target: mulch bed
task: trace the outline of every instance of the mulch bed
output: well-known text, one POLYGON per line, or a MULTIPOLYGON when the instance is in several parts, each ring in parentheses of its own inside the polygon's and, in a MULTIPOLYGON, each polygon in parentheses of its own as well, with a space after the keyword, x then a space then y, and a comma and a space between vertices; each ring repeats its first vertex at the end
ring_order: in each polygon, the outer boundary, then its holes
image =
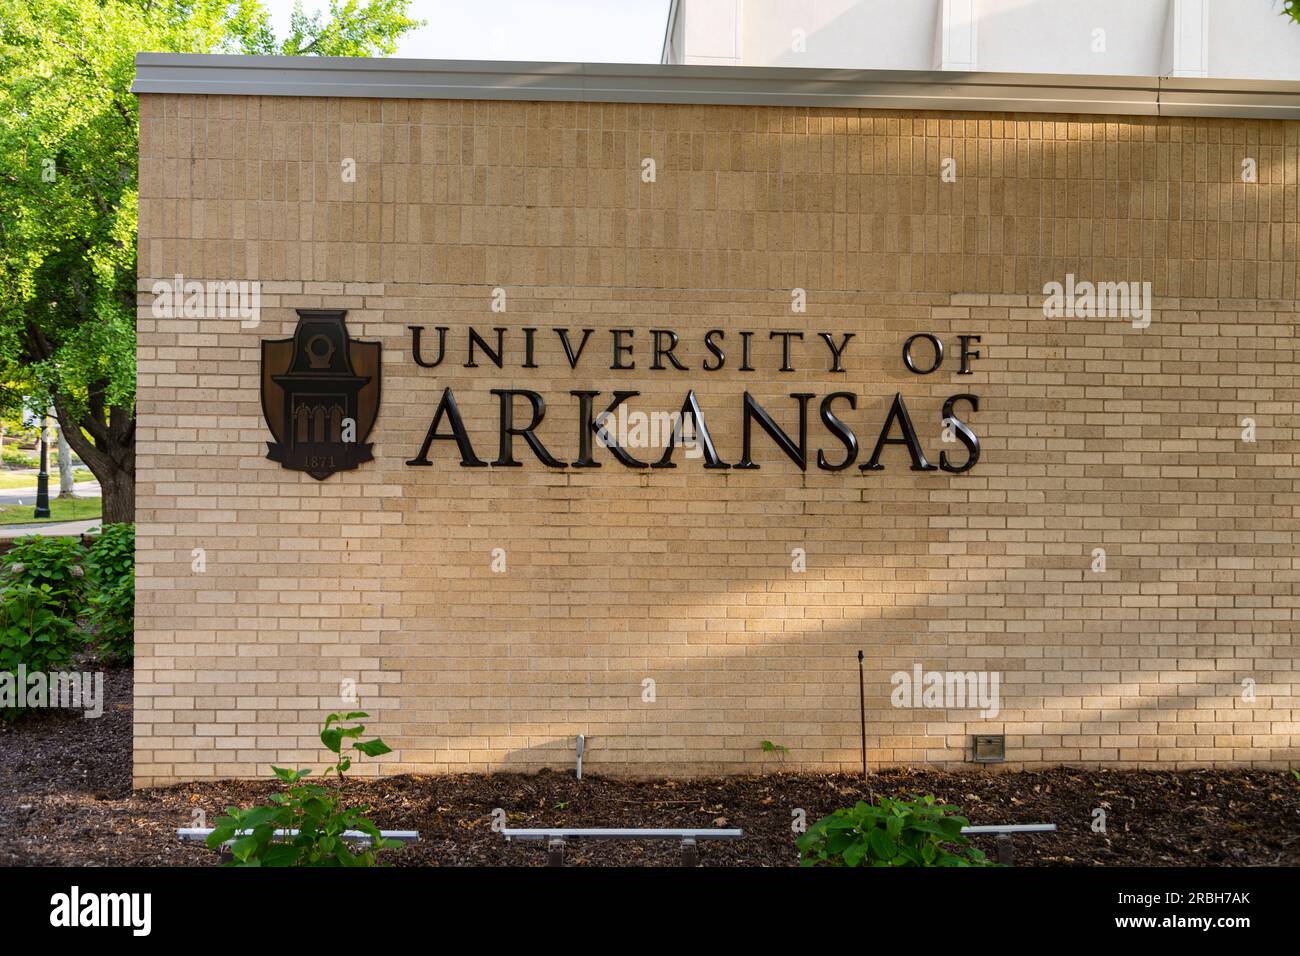
MULTIPOLYGON (((1104 771, 1059 768, 1043 771, 959 773, 902 769, 881 771, 866 781, 848 774, 778 773, 756 776, 635 781, 589 775, 579 783, 570 771, 394 777, 349 782, 353 797, 371 805, 371 817, 385 829, 419 829, 421 842, 384 854, 392 864, 413 866, 544 865, 542 844, 507 844, 492 829, 492 812, 504 808, 511 826, 731 826, 745 829, 743 841, 701 844, 701 865, 789 866, 798 863, 791 828, 793 810, 803 809, 810 823, 832 810, 874 794, 930 793, 960 806, 973 823, 1055 822, 1060 832, 1016 838, 1017 862, 1022 865, 1300 865, 1300 784, 1288 773, 1236 770, 1104 771), (1100 806, 1107 814, 1105 834, 1093 832, 1093 811, 1100 806)), ((55 711, 30 713, 0 731, 0 865, 214 865, 215 855, 203 848, 178 844, 174 828, 195 825, 194 811, 203 810, 209 825, 227 805, 255 802, 278 788, 265 780, 188 784, 131 792, 131 674, 128 668, 105 671, 105 715, 94 721, 55 711)), ((675 865, 675 843, 571 842, 566 861, 573 865, 675 865)), ((992 855, 991 841, 980 843, 992 855)))

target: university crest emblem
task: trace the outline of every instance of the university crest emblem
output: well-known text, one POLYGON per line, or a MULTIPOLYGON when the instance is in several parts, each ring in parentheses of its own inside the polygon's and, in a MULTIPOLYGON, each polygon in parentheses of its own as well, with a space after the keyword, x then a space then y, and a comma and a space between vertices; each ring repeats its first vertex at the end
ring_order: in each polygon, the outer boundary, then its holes
POLYGON ((261 341, 261 400, 265 420, 275 441, 268 443, 267 458, 321 481, 337 471, 351 470, 373 459, 373 445, 365 442, 377 418, 380 399, 380 343, 349 339, 344 310, 299 309, 296 329, 292 338, 261 341))

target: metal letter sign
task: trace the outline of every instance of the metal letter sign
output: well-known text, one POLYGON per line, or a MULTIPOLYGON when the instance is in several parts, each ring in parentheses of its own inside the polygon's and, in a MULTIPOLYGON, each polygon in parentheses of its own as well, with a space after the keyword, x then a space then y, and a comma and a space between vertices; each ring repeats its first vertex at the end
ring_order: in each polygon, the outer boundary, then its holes
POLYGON ((380 343, 349 339, 345 320, 346 310, 298 309, 298 324, 292 338, 262 341, 261 396, 264 416, 275 442, 268 442, 268 459, 321 481, 337 471, 350 470, 372 459, 372 445, 365 442, 377 418, 380 399, 380 343))

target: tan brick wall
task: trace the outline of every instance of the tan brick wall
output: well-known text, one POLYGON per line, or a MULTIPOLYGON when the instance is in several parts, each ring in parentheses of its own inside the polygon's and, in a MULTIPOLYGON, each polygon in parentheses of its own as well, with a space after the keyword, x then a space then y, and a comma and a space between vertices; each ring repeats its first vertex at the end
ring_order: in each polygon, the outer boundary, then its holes
MULTIPOLYGON (((573 734, 588 734, 591 772, 687 773, 858 765, 857 649, 865 649, 870 763, 962 764, 970 733, 1006 733, 1010 764, 1287 766, 1300 758, 1296 632, 1300 606, 1296 264, 1299 126, 1285 122, 897 113, 826 110, 143 95, 141 128, 136 784, 266 773, 268 763, 308 765, 320 758, 313 728, 350 678, 394 754, 376 765, 386 772, 571 766, 573 734), (903 392, 931 461, 938 458, 942 398, 976 392, 982 459, 969 474, 912 473, 902 448, 885 450, 885 472, 799 470, 757 431, 757 471, 710 471, 679 456, 677 470, 629 471, 601 451, 601 470, 547 470, 518 442, 523 468, 462 469, 447 442, 428 468, 410 467, 443 387, 453 387, 481 458, 496 458, 494 387, 533 388, 548 399, 540 438, 565 461, 577 454, 576 388, 642 390, 634 409, 674 409, 694 386, 723 459, 740 458, 741 394, 748 388, 783 425, 794 425, 793 392, 857 391, 858 409, 838 408, 868 455, 894 391, 903 392), (384 399, 373 435, 377 461, 319 483, 267 460, 258 389, 259 340, 291 334, 297 307, 346 307, 351 335, 384 343, 384 399), (1045 318, 1042 285, 1070 273, 1082 279, 1151 281, 1157 305, 1148 329, 1121 319, 1045 318), (262 321, 153 318, 150 288, 174 276, 263 282, 262 321), (1001 673, 1001 713, 891 707, 889 675, 919 663, 927 669, 1001 673), (510 328, 508 367, 463 369, 464 329, 510 328), (900 364, 901 341, 917 331, 940 334, 950 353, 941 371, 919 378, 900 364), (433 371, 412 364, 407 325, 449 326, 453 357, 433 371), (675 329, 692 372, 645 370, 650 328, 675 329), (805 329, 794 374, 777 374, 769 329, 805 329), (553 326, 598 329, 577 371, 568 371, 553 326), (608 370, 612 327, 635 328, 637 371, 608 370), (854 332, 843 375, 831 375, 815 331, 854 332), (726 370, 702 373, 704 331, 728 329, 726 370), (955 375, 956 335, 982 335, 973 376, 955 375), (737 372, 734 333, 753 329, 756 373, 737 372), (520 328, 538 327, 536 370, 519 369, 520 328), (791 314, 791 288, 807 289, 807 314, 791 314), (1259 183, 1240 181, 1245 157, 1258 161, 1259 183), (488 310, 496 286, 507 289, 507 313, 488 310), (641 158, 657 160, 657 182, 641 182, 641 158), (940 182, 943 158, 957 159, 957 182, 940 182), (793 548, 807 550, 807 572, 791 570, 793 548), (343 183, 339 163, 352 158, 358 181, 343 183), (790 748, 784 757, 761 752, 764 738, 790 748), (494 548, 505 549, 507 571, 490 570, 494 548), (1106 572, 1091 571, 1095 548, 1107 552, 1106 572)), ((841 454, 811 406, 810 448, 841 454)))

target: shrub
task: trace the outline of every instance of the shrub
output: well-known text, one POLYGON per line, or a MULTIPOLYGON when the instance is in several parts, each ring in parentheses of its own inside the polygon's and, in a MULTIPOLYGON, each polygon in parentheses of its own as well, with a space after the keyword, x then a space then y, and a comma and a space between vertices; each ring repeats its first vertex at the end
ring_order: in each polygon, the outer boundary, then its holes
POLYGON ((135 609, 133 580, 129 578, 113 585, 107 590, 97 590, 91 599, 87 619, 88 628, 93 632, 92 641, 97 651, 106 658, 116 661, 129 661, 133 659, 134 613, 135 609))
POLYGON ((17 540, 11 549, 0 558, 0 586, 24 583, 38 589, 48 587, 48 594, 60 615, 75 619, 82 612, 86 588, 86 577, 83 563, 85 555, 79 539, 75 537, 30 535, 17 540))
POLYGON ((104 525, 99 533, 92 537, 87 553, 86 564, 95 585, 106 589, 133 578, 135 549, 134 526, 129 523, 110 523, 104 525))
POLYGON ((134 599, 134 526, 128 523, 106 524, 89 546, 87 562, 93 595, 89 602, 87 622, 93 633, 93 641, 99 652, 112 659, 129 660, 133 657, 134 599))
MULTIPOLYGON (((28 672, 56 672, 67 668, 83 645, 83 639, 75 621, 64 615, 49 584, 37 586, 25 581, 7 583, 0 593, 0 670, 16 674, 20 666, 25 666, 28 672)), ((18 713, 17 707, 0 708, 0 718, 13 719, 18 713)))
POLYGON ((878 797, 874 805, 860 801, 850 808, 843 808, 816 822, 796 842, 801 854, 801 866, 917 866, 962 867, 995 865, 960 832, 970 821, 955 814, 959 807, 937 803, 934 797, 928 795, 911 801, 878 797))
POLYGON ((242 809, 228 806, 227 815, 218 819, 206 842, 209 848, 215 849, 232 840, 230 866, 247 866, 374 867, 378 851, 401 845, 396 841, 382 839, 378 827, 364 815, 368 806, 343 807, 344 774, 352 765, 351 750, 372 758, 392 751, 380 738, 359 742, 365 725, 343 726, 343 722, 368 717, 363 711, 342 714, 328 714, 320 733, 321 742, 335 755, 335 764, 325 770, 323 778, 335 773, 338 782, 333 786, 301 782, 311 771, 272 767, 275 776, 289 786, 285 792, 271 796, 271 804, 242 809), (369 848, 352 849, 342 835, 348 829, 362 831, 372 838, 369 848), (298 830, 295 836, 276 839, 275 830, 298 830), (347 740, 353 740, 346 755, 342 747, 347 740))
POLYGON ((29 455, 16 448, 7 447, 0 454, 0 463, 9 466, 23 468, 34 468, 38 466, 38 461, 35 456, 29 455))

